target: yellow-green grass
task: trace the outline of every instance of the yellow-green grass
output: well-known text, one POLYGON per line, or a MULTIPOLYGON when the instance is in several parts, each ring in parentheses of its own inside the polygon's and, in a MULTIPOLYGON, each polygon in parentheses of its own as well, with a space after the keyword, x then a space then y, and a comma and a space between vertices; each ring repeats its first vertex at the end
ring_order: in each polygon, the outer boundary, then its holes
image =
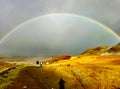
POLYGON ((0 61, 0 71, 1 71, 12 66, 14 65, 12 63, 8 63, 6 62, 0 61))
POLYGON ((120 88, 120 56, 112 55, 110 56, 85 56, 80 58, 74 57, 73 57, 69 60, 61 60, 58 62, 54 63, 50 65, 48 65, 48 71, 51 70, 56 70, 56 74, 62 74, 62 78, 63 77, 65 76, 65 80, 67 80, 66 87, 68 89, 72 88, 75 89, 83 89, 79 87, 76 87, 81 85, 84 89, 115 89, 120 88))
POLYGON ((9 72, 2 75, 0 75, 0 89, 4 89, 12 82, 15 77, 16 79, 16 77, 20 70, 24 68, 26 66, 21 65, 23 66, 16 66, 15 69, 10 69, 12 70, 8 71, 9 72))
POLYGON ((120 56, 113 55, 111 56, 85 56, 80 58, 76 56, 77 57, 71 57, 71 58, 67 60, 63 60, 61 59, 56 61, 52 63, 47 65, 44 64, 43 67, 37 68, 33 66, 30 66, 25 68, 21 71, 20 72, 17 77, 13 82, 8 89, 22 89, 24 85, 28 87, 28 89, 51 89, 51 88, 55 89, 59 89, 59 80, 62 78, 65 82, 65 89, 119 89, 120 87, 120 67, 119 63, 120 59, 119 60, 120 56), (116 62, 113 62, 114 61, 116 62))

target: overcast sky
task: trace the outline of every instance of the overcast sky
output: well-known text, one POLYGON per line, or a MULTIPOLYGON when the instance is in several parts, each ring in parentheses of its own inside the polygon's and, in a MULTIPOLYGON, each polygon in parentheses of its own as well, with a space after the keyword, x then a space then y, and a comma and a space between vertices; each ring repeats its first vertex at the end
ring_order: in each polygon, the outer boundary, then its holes
MULTIPOLYGON (((48 19, 46 20, 40 18, 33 23, 23 26, 23 28, 17 28, 22 32, 16 31, 16 34, 13 33, 13 37, 9 35, 9 39, 4 42, 0 46, 0 53, 7 54, 24 55, 30 55, 34 56, 38 53, 43 56, 57 54, 55 55, 68 54, 78 54, 83 51, 90 47, 93 47, 103 45, 112 45, 118 42, 119 41, 115 36, 110 33, 106 31, 104 31, 105 28, 101 27, 90 21, 85 19, 84 19, 80 21, 77 20, 81 18, 74 19, 76 18, 66 17, 65 18, 67 18, 66 24, 62 24, 64 23, 64 16, 60 19, 61 18, 55 17, 57 21, 53 23, 54 16, 53 15, 51 22, 48 22, 48 19), (47 22, 47 26, 41 24, 45 22, 46 21, 47 22), (86 24, 82 29, 82 23, 86 24), (62 34, 59 34, 61 31, 66 33, 62 34), (56 22, 60 26, 56 27, 56 22), (29 30, 25 30, 27 25, 29 30), (35 41, 35 39, 39 39, 39 42, 35 41), (38 35, 34 35, 35 37, 34 36, 33 38, 33 34, 37 34, 38 32, 38 35), (47 38, 43 40, 41 37, 47 38), (44 35, 49 35, 46 37, 44 37, 44 35), (57 40, 61 38, 61 41, 57 40), (66 42, 65 39, 67 39, 68 40, 66 42), (44 31, 41 30, 44 28, 44 31), (24 39, 24 38, 28 38, 29 39, 24 39), (86 34, 88 35, 84 35, 84 33, 86 34), (51 41, 53 41, 52 45, 51 41), (26 44, 23 43, 26 42, 26 44), (95 30, 98 29, 100 30, 95 30), (72 34, 73 36, 70 35, 72 34)), ((20 25, 20 24, 30 20, 37 17, 46 15, 54 13, 65 13, 74 14, 78 16, 84 16, 97 21, 110 28, 120 36, 120 11, 119 13, 120 7, 120 0, 0 0, 0 40, 3 37, 13 29, 20 25)))
POLYGON ((111 45, 116 45, 120 40, 120 39, 117 35, 112 33, 111 30, 110 30, 104 26, 96 22, 85 17, 81 17, 77 15, 78 16, 71 14, 50 14, 52 15, 41 16, 35 19, 31 20, 26 23, 21 25, 12 31, 12 33, 11 33, 0 42, 0 55, 27 56, 50 56, 69 55, 76 55, 81 53, 90 48, 100 46, 111 45))
POLYGON ((119 13, 120 7, 120 0, 0 0, 0 38, 17 26, 25 21, 30 20, 28 19, 34 18, 38 16, 47 14, 52 13, 71 13, 79 15, 87 16, 88 17, 96 20, 104 24, 112 29, 118 34, 120 35, 120 11, 119 13))

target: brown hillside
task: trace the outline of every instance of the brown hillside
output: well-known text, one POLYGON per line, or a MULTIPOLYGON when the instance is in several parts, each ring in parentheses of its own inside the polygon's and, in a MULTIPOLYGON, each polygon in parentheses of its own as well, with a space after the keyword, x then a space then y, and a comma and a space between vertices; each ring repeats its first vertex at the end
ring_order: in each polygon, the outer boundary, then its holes
POLYGON ((96 55, 120 55, 120 45, 116 44, 118 45, 112 46, 104 46, 93 48, 91 48, 87 50, 81 54, 80 54, 79 58, 81 56, 96 55))
POLYGON ((96 55, 92 56, 84 56, 80 58, 76 57, 72 57, 68 60, 64 60, 56 61, 52 63, 47 65, 43 65, 43 67, 37 68, 33 66, 30 66, 23 69, 18 75, 16 79, 9 85, 7 89, 25 89, 23 88, 32 89, 59 89, 59 84, 58 84, 61 78, 65 81, 65 89, 119 89, 120 87, 120 63, 120 56, 116 55, 111 55, 103 56, 96 55))
MULTIPOLYGON (((10 82, 8 86, 7 85, 2 89, 120 89, 120 46, 118 45, 110 47, 111 46, 105 46, 94 48, 92 48, 86 51, 80 55, 78 56, 62 56, 56 57, 43 61, 42 67, 38 67, 27 65, 27 63, 26 62, 27 67, 20 68, 18 73, 14 76, 17 76, 16 78, 14 77, 14 79, 9 79, 13 82, 10 82), (66 88, 59 88, 60 86, 61 85, 66 88), (62 83, 59 81, 62 80, 62 83)), ((5 85, 3 81, 2 84, 5 85)), ((13 68, 14 72, 17 72, 14 70, 13 68)), ((5 79, 0 79, 2 80, 4 80, 5 79)), ((10 78, 7 76, 6 76, 6 77, 10 78)))
POLYGON ((12 66, 13 66, 13 64, 1 61, 0 62, 0 71, 12 66))
POLYGON ((48 60, 43 62, 47 62, 48 61, 50 63, 57 62, 63 60, 67 60, 71 58, 71 56, 59 56, 51 58, 48 60))

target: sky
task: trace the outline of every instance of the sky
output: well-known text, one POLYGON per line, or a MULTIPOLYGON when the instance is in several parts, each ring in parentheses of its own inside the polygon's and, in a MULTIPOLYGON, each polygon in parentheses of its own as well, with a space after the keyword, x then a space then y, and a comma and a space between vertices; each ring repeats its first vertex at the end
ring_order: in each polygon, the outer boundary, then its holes
POLYGON ((103 25, 95 21, 88 18, 76 15, 70 14, 49 14, 51 15, 41 16, 26 22, 23 24, 22 24, 15 29, 3 39, 2 40, 0 43, 0 54, 3 55, 8 54, 6 55, 28 56, 51 56, 70 55, 76 55, 81 53, 90 48, 91 48, 99 46, 103 46, 108 45, 112 46, 117 44, 120 40, 120 38, 110 30, 110 29, 103 25))
POLYGON ((120 15, 119 9, 120 11, 120 0, 1 0, 0 3, 0 39, 6 35, 9 32, 13 29, 20 25, 22 23, 36 17, 45 15, 55 13, 65 13, 74 14, 82 16, 85 16, 100 22, 101 23, 109 27, 110 28, 120 36, 120 17, 119 13, 120 15))
POLYGON ((0 38, 4 36, 6 33, 10 31, 17 26, 22 23, 32 18, 36 18, 35 17, 51 13, 71 13, 79 15, 87 16, 88 17, 96 20, 104 24, 112 29, 118 34, 120 35, 120 17, 119 13, 120 15, 119 9, 120 11, 120 0, 0 0, 0 38))

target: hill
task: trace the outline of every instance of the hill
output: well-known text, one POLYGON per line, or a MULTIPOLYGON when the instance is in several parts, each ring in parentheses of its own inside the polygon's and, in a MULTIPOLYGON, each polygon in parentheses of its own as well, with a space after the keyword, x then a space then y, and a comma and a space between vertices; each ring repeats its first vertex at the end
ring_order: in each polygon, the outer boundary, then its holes
POLYGON ((4 70, 14 65, 14 64, 6 62, 0 61, 0 71, 3 70, 4 70))
MULTIPOLYGON (((19 69, 20 73, 19 71, 14 78, 13 80, 12 78, 10 84, 6 85, 7 86, 2 89, 59 89, 60 86, 64 86, 65 88, 66 89, 120 89, 120 58, 119 51, 120 53, 119 46, 120 45, 118 45, 110 47, 111 46, 104 46, 90 49, 80 55, 76 56, 63 56, 51 58, 43 62, 43 63, 42 67, 36 67, 32 65, 27 65, 19 69)), ((18 69, 13 69, 14 71, 18 69)))
POLYGON ((90 55, 120 55, 120 43, 117 44, 113 46, 102 46, 94 48, 91 48, 87 50, 81 54, 79 55, 82 56, 87 55, 85 56, 90 55))
POLYGON ((26 67, 22 70, 20 72, 18 75, 18 77, 6 88, 9 89, 21 89, 25 88, 30 89, 59 89, 59 84, 58 84, 61 78, 65 81, 65 89, 119 89, 120 87, 119 83, 120 81, 120 77, 119 79, 120 73, 120 56, 115 55, 109 56, 111 55, 104 56, 100 56, 96 55, 98 56, 85 56, 80 58, 76 57, 72 57, 68 60, 62 60, 62 59, 56 62, 46 65, 44 63, 43 67, 39 68, 33 67, 35 66, 30 66, 26 67))

